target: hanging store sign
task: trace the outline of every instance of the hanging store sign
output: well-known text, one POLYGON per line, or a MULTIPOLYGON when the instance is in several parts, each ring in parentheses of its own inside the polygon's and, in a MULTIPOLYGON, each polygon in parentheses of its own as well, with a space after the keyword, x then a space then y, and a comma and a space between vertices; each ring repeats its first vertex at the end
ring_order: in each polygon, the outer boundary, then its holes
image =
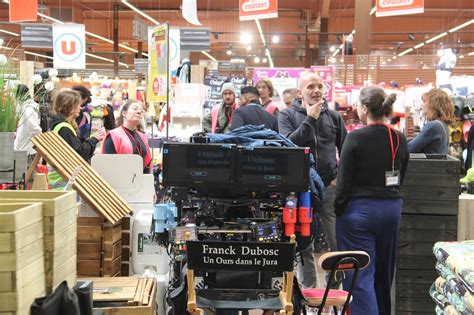
POLYGON ((9 11, 9 22, 37 21, 38 5, 38 0, 10 0, 9 11))
POLYGON ((424 0, 377 0, 376 12, 376 16, 379 17, 400 15, 415 14, 424 12, 424 0))
POLYGON ((52 24, 25 24, 21 23, 21 44, 23 48, 53 48, 53 43, 52 24))
POLYGON ((239 17, 240 21, 260 19, 277 18, 278 16, 278 0, 239 0, 239 17))
POLYGON ((210 28, 180 28, 180 50, 185 51, 210 51, 210 28))
POLYGON ((149 29, 149 43, 148 47, 149 51, 148 78, 148 101, 155 102, 166 102, 167 100, 168 77, 169 59, 169 28, 168 24, 163 24, 149 29))
POLYGON ((135 74, 139 74, 147 75, 148 73, 148 59, 139 59, 135 58, 134 61, 134 70, 135 74))
POLYGON ((132 37, 140 41, 147 42, 148 38, 148 24, 141 19, 137 17, 134 17, 133 24, 132 33, 132 37))
POLYGON ((65 69, 85 69, 86 61, 85 29, 85 24, 53 24, 53 46, 54 68, 65 69))

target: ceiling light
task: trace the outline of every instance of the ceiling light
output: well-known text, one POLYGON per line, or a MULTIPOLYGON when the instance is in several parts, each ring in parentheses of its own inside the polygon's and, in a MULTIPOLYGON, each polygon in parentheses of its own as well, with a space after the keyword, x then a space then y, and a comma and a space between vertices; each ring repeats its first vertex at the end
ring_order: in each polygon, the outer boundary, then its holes
POLYGON ((369 13, 371 15, 373 15, 376 11, 376 6, 372 7, 372 8, 369 13))
POLYGON ((254 63, 258 64, 259 62, 260 64, 260 58, 257 56, 255 56, 254 59, 254 63))
POLYGON ((454 32, 469 25, 474 23, 474 19, 472 19, 460 25, 453 28, 448 31, 450 33, 454 32))
POLYGON ((263 63, 267 63, 268 61, 268 60, 265 56, 262 60, 263 63))
POLYGON ((268 58, 270 66, 271 67, 273 68, 274 67, 273 60, 271 56, 270 51, 267 47, 266 43, 265 38, 263 35, 263 33, 261 25, 259 21, 259 19, 255 19, 255 22, 260 35, 261 41, 263 45, 265 48, 265 54, 268 58))
POLYGON ((280 39, 278 35, 274 35, 273 37, 272 35, 272 43, 276 44, 279 43, 280 39))
POLYGON ((391 62, 393 60, 390 58, 386 61, 391 62))
POLYGON ((213 61, 217 61, 216 58, 215 58, 211 55, 205 51, 201 51, 202 55, 203 54, 213 61))
POLYGON ((415 46, 414 45, 414 49, 417 49, 425 45, 425 43, 421 43, 415 46))
POLYGON ((392 59, 395 60, 397 59, 397 56, 393 56, 392 59))
MULTIPOLYGON (((114 63, 114 60, 112 59, 107 58, 100 56, 89 53, 86 53, 86 55, 92 58, 93 58, 104 61, 112 63, 114 63)), ((128 64, 121 62, 119 62, 119 65, 124 66, 128 68, 129 67, 128 64)))
POLYGON ((330 52, 334 52, 336 49, 336 47, 335 46, 331 46, 329 50, 330 52))
POLYGON ((122 0, 121 2, 137 13, 150 21, 156 25, 159 25, 159 22, 154 19, 150 16, 139 9, 131 4, 127 1, 126 0, 122 0))
POLYGON ((229 48, 226 52, 226 54, 230 56, 231 54, 232 56, 232 50, 230 49, 229 48))
POLYGON ((473 56, 474 54, 474 52, 470 52, 469 54, 468 52, 468 56, 473 56))
POLYGON ((250 45, 249 44, 246 48, 247 51, 251 51, 252 50, 252 46, 250 45))
POLYGON ((53 57, 41 54, 31 52, 27 51, 24 51, 24 54, 40 57, 41 57, 52 60, 54 59, 53 57))
POLYGON ((400 57, 411 52, 412 50, 413 52, 413 48, 409 48, 411 49, 408 49, 398 54, 399 58, 400 57))
POLYGON ((0 30, 0 32, 1 32, 14 36, 20 36, 20 34, 19 34, 5 30, 0 30))
POLYGON ((432 38, 425 41, 426 44, 428 44, 449 34, 447 32, 443 32, 445 33, 442 33, 432 38))
POLYGON ((462 59, 464 58, 464 55, 460 55, 459 58, 462 59))
POLYGON ((440 57, 444 55, 444 50, 443 49, 439 49, 437 52, 437 55, 440 57))
POLYGON ((248 33, 242 33, 240 38, 241 42, 241 43, 246 44, 250 44, 252 41, 252 36, 248 33))

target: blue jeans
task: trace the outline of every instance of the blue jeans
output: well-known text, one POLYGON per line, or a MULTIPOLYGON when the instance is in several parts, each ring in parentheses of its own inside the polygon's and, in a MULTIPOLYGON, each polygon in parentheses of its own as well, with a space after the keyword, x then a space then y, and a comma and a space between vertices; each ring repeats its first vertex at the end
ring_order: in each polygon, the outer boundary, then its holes
MULTIPOLYGON (((353 292, 353 300, 350 306, 352 315, 390 315, 391 309, 390 290, 393 279, 395 264, 396 247, 398 236, 403 203, 403 199, 384 199, 357 198, 350 200, 343 215, 337 219, 336 226, 337 241, 339 250, 361 250, 367 252, 370 256, 371 260, 368 266, 359 272, 353 292)), ((349 290, 353 272, 347 272, 343 284, 345 290, 349 290)))

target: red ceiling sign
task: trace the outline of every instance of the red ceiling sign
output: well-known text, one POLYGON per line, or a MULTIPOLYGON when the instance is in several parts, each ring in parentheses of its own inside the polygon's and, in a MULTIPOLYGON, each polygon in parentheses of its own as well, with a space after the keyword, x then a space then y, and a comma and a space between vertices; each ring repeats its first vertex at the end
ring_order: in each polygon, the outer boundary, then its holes
POLYGON ((273 18, 278 17, 278 0, 239 0, 239 17, 240 21, 260 19, 273 18))
POLYGON ((12 22, 33 21, 37 21, 38 4, 38 0, 10 0, 9 13, 9 21, 12 22))
POLYGON ((424 0, 377 0, 376 15, 378 17, 400 15, 423 13, 424 11, 424 0))

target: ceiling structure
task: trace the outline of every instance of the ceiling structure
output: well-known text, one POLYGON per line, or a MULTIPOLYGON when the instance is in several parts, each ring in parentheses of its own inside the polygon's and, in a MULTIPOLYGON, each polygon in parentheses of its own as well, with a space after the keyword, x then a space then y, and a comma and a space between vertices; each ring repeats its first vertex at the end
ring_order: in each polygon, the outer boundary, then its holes
MULTIPOLYGON (((290 67, 324 63, 331 54, 331 46, 339 47, 343 36, 351 33, 355 24, 355 0, 279 0, 279 18, 260 20, 261 28, 275 67, 290 67), (279 43, 271 43, 274 35, 279 35, 279 43)), ((39 6, 42 17, 38 19, 37 23, 52 23, 45 15, 64 22, 82 23, 86 25, 86 30, 103 38, 87 36, 87 49, 89 53, 112 59, 115 55, 112 44, 102 39, 113 39, 114 6, 118 8, 120 53, 119 58, 122 65, 132 65, 140 46, 146 53, 147 43, 140 43, 132 37, 133 18, 138 15, 120 1, 104 0, 39 0, 39 6)), ((390 56, 395 55, 467 21, 474 19, 474 0, 425 0, 425 13, 392 17, 382 17, 368 16, 372 31, 370 35, 370 50, 372 55, 390 56)), ((257 66, 254 62, 255 55, 262 59, 266 53, 255 21, 239 21, 238 0, 197 0, 198 8, 198 17, 203 26, 211 29, 211 55, 218 60, 228 60, 236 57, 246 59, 248 66, 257 66), (253 36, 250 50, 240 42, 240 34, 246 32, 253 36), (227 55, 227 50, 231 51, 233 55, 227 55)), ((459 55, 474 52, 474 23, 411 52, 416 55, 435 55, 439 48, 454 48, 459 55)), ((171 26, 184 27, 194 27, 183 19, 180 8, 181 0, 168 1, 128 0, 131 4, 160 22, 168 22, 171 26)), ((20 34, 20 24, 8 23, 8 4, 3 2, 0 6, 0 29, 20 34)), ((5 33, 0 33, 6 46, 15 47, 21 44, 20 37, 5 33)), ((191 54, 192 61, 209 58, 197 52, 191 54)), ((45 61, 42 57, 30 54, 25 57, 29 60, 45 61)), ((51 51, 28 49, 29 51, 41 54, 51 54, 51 51)), ((100 60, 88 58, 88 64, 101 64, 100 60)), ((367 36, 355 34, 354 45, 357 52, 357 36, 367 36)), ((151 25, 153 23, 139 17, 151 25)), ((269 66, 260 62, 259 66, 269 66)))

